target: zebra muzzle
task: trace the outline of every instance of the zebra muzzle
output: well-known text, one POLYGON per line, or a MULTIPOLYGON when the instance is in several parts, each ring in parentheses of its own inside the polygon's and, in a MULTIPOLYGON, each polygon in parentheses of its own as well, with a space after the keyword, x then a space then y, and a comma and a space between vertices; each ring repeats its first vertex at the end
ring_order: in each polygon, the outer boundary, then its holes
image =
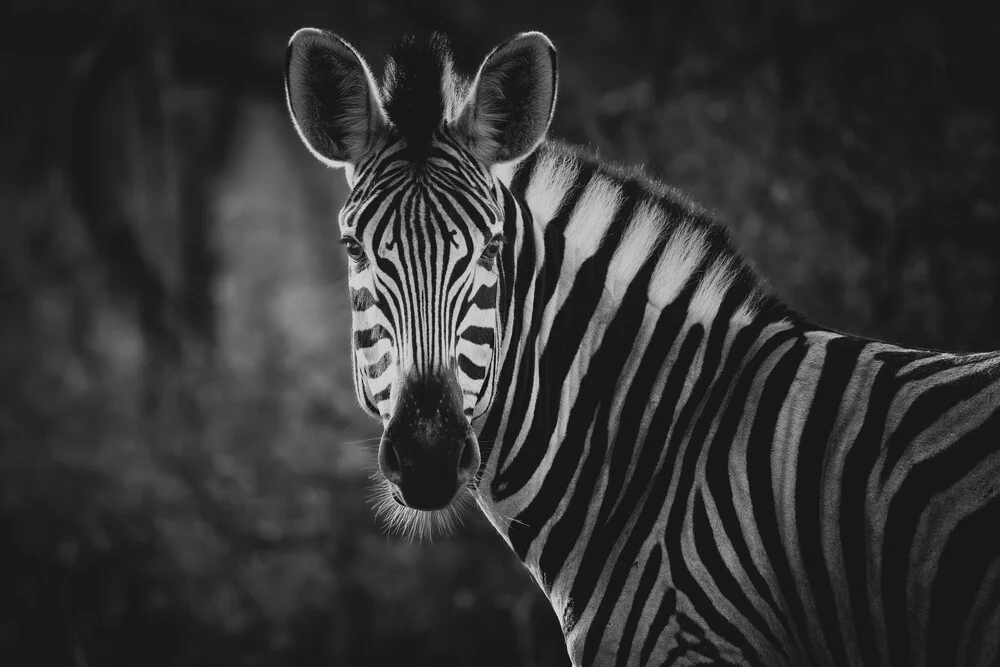
POLYGON ((412 509, 427 510, 442 509, 450 504, 457 494, 477 474, 480 463, 480 454, 477 439, 462 409, 461 392, 455 379, 444 374, 423 378, 409 378, 401 383, 395 410, 386 427, 379 448, 379 466, 382 473, 394 487, 394 498, 412 509))

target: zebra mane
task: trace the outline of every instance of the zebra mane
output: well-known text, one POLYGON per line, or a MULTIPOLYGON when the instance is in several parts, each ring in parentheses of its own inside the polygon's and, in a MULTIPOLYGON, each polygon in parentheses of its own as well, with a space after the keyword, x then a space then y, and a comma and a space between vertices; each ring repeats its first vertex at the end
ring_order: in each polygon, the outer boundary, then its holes
POLYGON ((644 264, 655 263, 649 287, 650 301, 661 308, 694 284, 691 305, 695 311, 713 312, 726 297, 741 296, 736 312, 745 318, 762 311, 795 321, 801 317, 779 301, 768 289, 765 281, 733 244, 728 227, 687 195, 654 179, 641 169, 618 166, 578 147, 550 140, 514 169, 514 181, 521 181, 526 202, 541 225, 560 229, 568 245, 589 257, 597 252, 610 253, 607 286, 612 294, 623 291, 644 264))
POLYGON ((405 37, 391 48, 386 59, 382 93, 385 108, 390 120, 406 142, 417 155, 428 146, 435 130, 453 115, 463 84, 454 76, 451 51, 447 38, 442 33, 433 33, 429 38, 405 37))

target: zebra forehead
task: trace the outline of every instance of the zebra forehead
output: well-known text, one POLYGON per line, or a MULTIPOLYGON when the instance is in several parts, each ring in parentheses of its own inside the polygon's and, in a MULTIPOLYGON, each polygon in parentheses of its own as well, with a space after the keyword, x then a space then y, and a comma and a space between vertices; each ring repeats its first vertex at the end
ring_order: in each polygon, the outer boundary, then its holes
POLYGON ((365 235, 371 232, 378 236, 430 232, 440 232, 446 235, 484 235, 489 239, 503 224, 503 208, 490 183, 479 172, 468 173, 459 167, 459 173, 454 165, 442 166, 438 160, 429 160, 420 171, 390 167, 383 171, 370 174, 370 178, 357 187, 342 209, 339 217, 341 232, 346 234, 365 235))

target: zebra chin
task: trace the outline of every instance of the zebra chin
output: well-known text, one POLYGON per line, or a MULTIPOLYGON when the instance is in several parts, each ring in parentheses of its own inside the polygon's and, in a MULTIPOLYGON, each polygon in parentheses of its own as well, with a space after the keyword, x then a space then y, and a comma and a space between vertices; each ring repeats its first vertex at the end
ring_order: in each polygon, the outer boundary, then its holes
POLYGON ((460 491, 446 508, 435 510, 418 510, 405 505, 399 495, 399 490, 383 476, 378 473, 375 492, 371 499, 377 518, 383 521, 388 531, 396 533, 407 539, 430 539, 436 534, 450 534, 475 504, 472 494, 460 491))

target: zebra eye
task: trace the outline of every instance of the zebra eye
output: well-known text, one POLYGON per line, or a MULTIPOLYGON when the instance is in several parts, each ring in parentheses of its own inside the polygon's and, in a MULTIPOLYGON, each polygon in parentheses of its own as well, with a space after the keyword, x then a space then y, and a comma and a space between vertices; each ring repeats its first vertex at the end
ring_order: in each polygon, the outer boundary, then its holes
POLYGON ((365 257, 365 253, 363 248, 359 242, 352 238, 345 238, 340 241, 345 247, 347 253, 351 259, 356 262, 362 261, 365 257))
POLYGON ((482 260, 486 263, 492 263, 499 253, 503 242, 503 238, 501 235, 497 235, 488 243, 482 254, 482 260))

